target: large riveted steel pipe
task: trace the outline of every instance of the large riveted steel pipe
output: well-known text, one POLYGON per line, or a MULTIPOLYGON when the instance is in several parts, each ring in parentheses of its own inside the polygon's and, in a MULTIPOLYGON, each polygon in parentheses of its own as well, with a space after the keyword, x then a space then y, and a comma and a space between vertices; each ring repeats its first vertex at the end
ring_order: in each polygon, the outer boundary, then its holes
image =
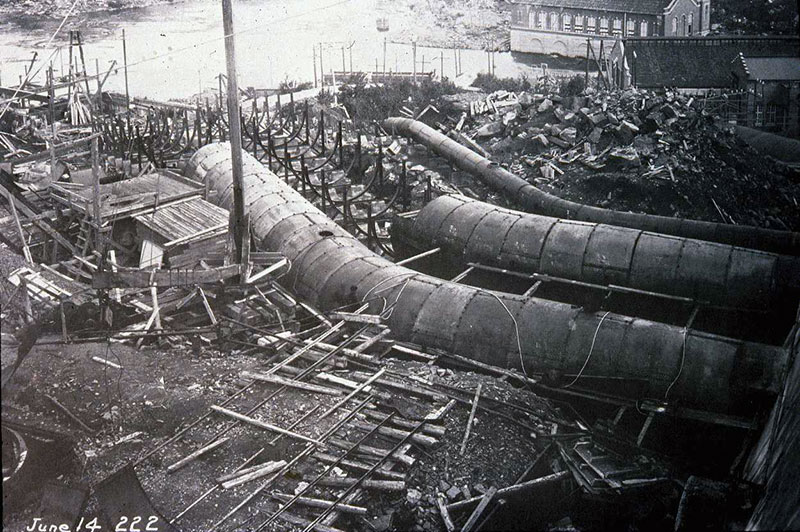
POLYGON ((392 133, 407 136, 428 147, 457 167, 475 176, 517 204, 523 211, 555 217, 620 226, 676 236, 716 242, 788 255, 800 255, 800 233, 767 229, 748 226, 732 225, 646 214, 610 210, 565 200, 537 188, 491 161, 422 123, 411 119, 392 117, 383 122, 384 128, 392 133))
POLYGON ((781 255, 706 241, 676 237, 609 225, 559 219, 510 210, 458 195, 440 197, 427 204, 414 219, 398 219, 392 226, 392 237, 396 248, 416 252, 441 247, 450 260, 461 265, 471 262, 528 273, 538 273, 605 285, 610 284, 692 298, 714 304, 746 308, 765 308, 796 302, 800 293, 800 257, 781 255))
MULTIPOLYGON (((669 399, 711 410, 730 411, 752 391, 776 393, 787 357, 781 348, 680 329, 670 325, 613 314, 586 313, 581 308, 562 303, 493 292, 437 279, 394 264, 372 252, 250 156, 244 153, 244 201, 251 220, 251 231, 261 249, 282 252, 293 264, 283 282, 299 296, 324 310, 362 301, 370 301, 370 313, 382 313, 395 338, 457 353, 493 365, 526 370, 529 374, 554 370, 565 375, 606 376, 635 379, 645 384, 641 393, 649 397, 664 397, 669 389, 669 399)), ((231 152, 228 144, 212 144, 199 149, 186 166, 186 176, 208 184, 220 206, 232 208, 231 152)))

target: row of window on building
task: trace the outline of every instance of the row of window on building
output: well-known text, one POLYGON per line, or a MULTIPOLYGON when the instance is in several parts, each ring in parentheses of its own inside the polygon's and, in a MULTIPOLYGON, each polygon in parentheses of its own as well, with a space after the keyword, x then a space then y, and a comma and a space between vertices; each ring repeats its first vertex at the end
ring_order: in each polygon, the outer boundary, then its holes
MULTIPOLYGON (((597 17, 589 15, 573 15, 566 12, 560 16, 556 13, 548 13, 544 11, 531 11, 529 15, 529 27, 557 31, 619 36, 623 36, 623 20, 619 18, 597 17)), ((672 18, 672 35, 693 35, 695 27, 694 20, 694 13, 672 18)), ((627 19, 624 36, 649 36, 651 31, 647 20, 636 21, 632 19, 627 19)))
MULTIPOLYGON (((547 13, 543 11, 531 11, 529 15, 529 27, 533 28, 567 32, 586 33, 605 35, 623 36, 623 20, 619 18, 597 17, 589 15, 573 15, 566 12, 560 16, 556 13, 547 13)), ((630 19, 626 21, 625 36, 646 36, 651 35, 648 20, 637 21, 630 19)))

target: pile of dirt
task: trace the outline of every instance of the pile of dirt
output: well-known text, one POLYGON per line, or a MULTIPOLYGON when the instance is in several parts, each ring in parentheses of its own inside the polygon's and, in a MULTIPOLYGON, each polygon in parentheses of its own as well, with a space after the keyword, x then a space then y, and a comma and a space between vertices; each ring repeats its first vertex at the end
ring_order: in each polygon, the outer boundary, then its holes
POLYGON ((599 91, 589 88, 579 95, 563 97, 555 93, 492 93, 486 100, 469 104, 470 120, 465 121, 461 133, 479 142, 494 159, 536 186, 566 199, 607 208, 736 224, 746 224, 785 230, 800 230, 800 171, 760 154, 736 136, 734 127, 705 110, 702 100, 669 91, 660 93, 636 89, 599 91))

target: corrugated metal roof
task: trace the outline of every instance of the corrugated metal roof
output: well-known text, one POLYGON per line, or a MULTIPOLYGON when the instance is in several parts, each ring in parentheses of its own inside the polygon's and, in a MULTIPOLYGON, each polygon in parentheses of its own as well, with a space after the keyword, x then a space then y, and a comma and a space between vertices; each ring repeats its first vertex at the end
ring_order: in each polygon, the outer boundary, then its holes
POLYGON ((644 14, 651 14, 655 15, 662 14, 664 10, 671 2, 671 0, 517 0, 514 3, 557 8, 569 8, 644 14))
POLYGON ((625 40, 626 56, 633 71, 635 85, 642 87, 726 88, 731 86, 732 80, 733 61, 737 59, 740 53, 746 56, 776 57, 781 56, 796 56, 800 47, 800 38, 769 38, 687 37, 685 38, 630 38, 625 40))
POLYGON ((780 81, 789 80, 796 81, 800 80, 800 58, 796 57, 743 57, 744 64, 751 80, 768 81, 780 81))

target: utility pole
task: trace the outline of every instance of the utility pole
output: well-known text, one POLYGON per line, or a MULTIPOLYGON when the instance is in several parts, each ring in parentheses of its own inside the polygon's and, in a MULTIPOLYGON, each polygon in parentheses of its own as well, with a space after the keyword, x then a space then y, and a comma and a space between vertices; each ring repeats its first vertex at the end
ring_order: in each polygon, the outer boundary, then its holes
POLYGON ((228 118, 230 129, 230 141, 232 154, 233 193, 234 199, 233 222, 237 263, 242 261, 242 235, 245 234, 242 225, 245 221, 243 190, 242 186, 243 178, 242 141, 235 55, 235 46, 231 0, 222 0, 227 76, 227 96, 228 118))
POLYGON ((128 73, 128 66, 127 59, 126 44, 125 29, 123 29, 122 32, 123 52, 124 70, 125 93, 126 97, 126 110, 129 114, 130 110, 130 98, 129 94, 128 73))
POLYGON ((321 80, 320 84, 323 89, 325 85, 324 82, 324 77, 323 56, 323 43, 319 43, 320 49, 320 76, 321 80))
POLYGON ((412 41, 412 62, 413 60, 412 77, 413 83, 416 84, 417 80, 417 59, 416 61, 417 48, 416 37, 412 41))
POLYGON ((386 71, 386 65, 387 45, 387 39, 388 38, 384 37, 383 48, 383 73, 385 77, 386 71))
POLYGON ((314 83, 314 87, 317 88, 317 72, 316 67, 317 63, 316 56, 316 46, 312 46, 313 57, 313 61, 314 83))
POLYGON ((345 48, 343 44, 341 48, 342 58, 342 72, 344 76, 347 72, 347 70, 345 58, 345 48))

